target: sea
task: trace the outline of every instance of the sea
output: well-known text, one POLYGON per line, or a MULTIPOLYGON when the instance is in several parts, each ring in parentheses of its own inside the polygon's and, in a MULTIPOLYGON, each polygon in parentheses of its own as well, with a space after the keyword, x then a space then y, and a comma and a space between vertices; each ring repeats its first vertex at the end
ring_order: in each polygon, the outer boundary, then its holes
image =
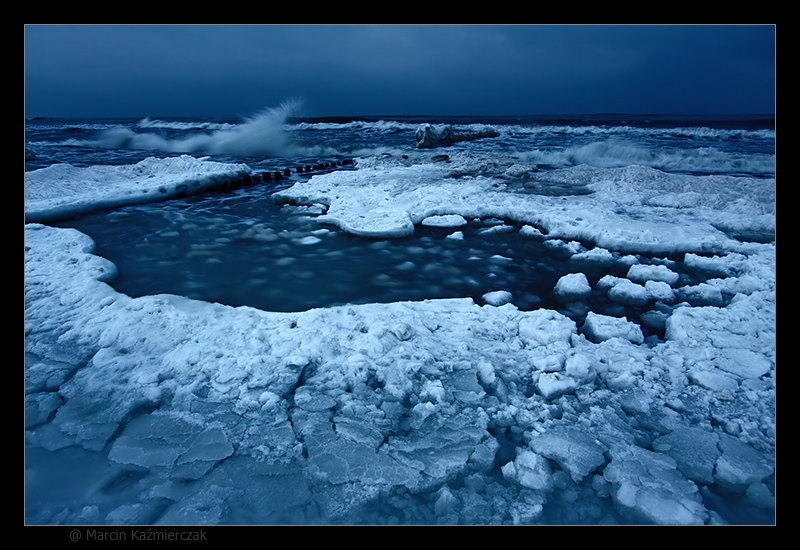
POLYGON ((336 524, 771 524, 775 522, 774 288, 776 119, 770 115, 577 114, 509 116, 376 115, 307 117, 291 102, 244 117, 26 118, 25 173, 30 180, 59 164, 111 175, 154 158, 140 177, 158 180, 163 158, 248 166, 250 178, 157 200, 81 208, 54 218, 26 221, 26 523, 83 525, 336 524), (101 283, 76 274, 88 252, 116 267, 101 283), (633 272, 655 275, 632 286, 633 272), (73 229, 94 244, 84 248, 73 229))
MULTIPOLYGON (((352 303, 386 302, 469 296, 478 299, 485 293, 501 287, 518 296, 520 308, 554 306, 550 291, 559 277, 569 272, 568 256, 534 241, 487 230, 479 223, 465 227, 466 232, 484 233, 483 239, 447 240, 442 229, 418 227, 413 236, 401 239, 363 239, 338 230, 313 246, 298 245, 296 236, 333 228, 317 224, 306 208, 275 202, 272 194, 331 170, 358 170, 358 158, 392 166, 399 160, 448 163, 457 176, 501 175, 504 169, 521 164, 541 176, 550 171, 578 165, 612 169, 635 165, 687 176, 726 175, 758 179, 775 177, 775 124, 772 116, 682 116, 622 114, 500 117, 410 116, 295 117, 292 105, 282 105, 248 118, 31 119, 26 121, 26 171, 35 170, 62 162, 78 167, 134 164, 146 158, 188 155, 228 163, 242 163, 270 178, 256 186, 86 214, 55 223, 80 230, 95 239, 98 254, 112 261, 120 269, 114 288, 133 296, 168 293, 235 306, 247 305, 270 311, 296 311, 352 303), (416 134, 422 125, 451 129, 457 135, 492 135, 428 148, 419 148, 416 134), (489 254, 498 265, 477 265, 473 258, 489 254)), ((585 192, 553 183, 548 185, 522 184, 523 192, 555 195, 585 192)))

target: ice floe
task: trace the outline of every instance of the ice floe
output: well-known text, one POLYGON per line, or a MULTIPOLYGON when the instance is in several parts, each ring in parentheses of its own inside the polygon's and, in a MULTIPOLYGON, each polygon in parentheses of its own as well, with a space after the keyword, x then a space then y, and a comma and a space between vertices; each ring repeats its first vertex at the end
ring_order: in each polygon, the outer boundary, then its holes
POLYGON ((134 204, 160 201, 179 196, 186 196, 207 190, 215 185, 228 184, 241 178, 250 176, 252 170, 244 164, 223 163, 182 155, 177 157, 161 158, 151 157, 132 165, 75 167, 69 164, 54 164, 48 167, 25 173, 25 214, 27 222, 44 222, 96 210, 134 204))

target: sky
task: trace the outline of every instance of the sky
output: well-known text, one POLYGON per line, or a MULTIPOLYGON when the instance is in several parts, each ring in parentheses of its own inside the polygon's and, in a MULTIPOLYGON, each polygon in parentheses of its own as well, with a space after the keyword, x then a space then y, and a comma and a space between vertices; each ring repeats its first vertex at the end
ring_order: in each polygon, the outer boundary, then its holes
POLYGON ((25 116, 80 117, 247 117, 291 99, 303 102, 302 116, 406 115, 511 115, 613 113, 650 114, 736 114, 775 113, 776 33, 774 25, 442 25, 254 25, 26 25, 25 30, 25 116))

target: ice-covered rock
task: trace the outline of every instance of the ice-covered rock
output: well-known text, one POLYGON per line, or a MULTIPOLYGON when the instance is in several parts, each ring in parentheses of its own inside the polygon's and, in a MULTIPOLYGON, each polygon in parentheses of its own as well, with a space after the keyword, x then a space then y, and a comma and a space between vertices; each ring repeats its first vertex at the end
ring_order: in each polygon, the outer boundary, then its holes
POLYGON ((432 148, 448 146, 461 141, 469 141, 489 137, 497 137, 499 134, 494 130, 489 128, 470 131, 456 131, 451 125, 445 125, 437 127, 427 123, 421 125, 417 130, 415 136, 417 148, 432 148))

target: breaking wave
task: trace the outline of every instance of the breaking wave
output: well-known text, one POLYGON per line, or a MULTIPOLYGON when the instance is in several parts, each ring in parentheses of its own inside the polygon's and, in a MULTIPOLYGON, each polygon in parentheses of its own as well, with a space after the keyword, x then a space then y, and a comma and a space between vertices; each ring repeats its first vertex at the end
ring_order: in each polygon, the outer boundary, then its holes
POLYGON ((281 157, 331 155, 339 153, 333 147, 318 145, 308 145, 294 141, 287 127, 287 120, 297 114, 301 104, 297 101, 287 101, 276 107, 267 109, 246 119, 239 124, 169 122, 145 119, 138 124, 138 128, 151 129, 190 130, 213 130, 209 132, 172 136, 166 136, 156 132, 140 132, 128 127, 120 127, 106 130, 96 139, 76 144, 113 149, 134 149, 155 150, 173 153, 198 154, 225 154, 242 156, 281 157))

